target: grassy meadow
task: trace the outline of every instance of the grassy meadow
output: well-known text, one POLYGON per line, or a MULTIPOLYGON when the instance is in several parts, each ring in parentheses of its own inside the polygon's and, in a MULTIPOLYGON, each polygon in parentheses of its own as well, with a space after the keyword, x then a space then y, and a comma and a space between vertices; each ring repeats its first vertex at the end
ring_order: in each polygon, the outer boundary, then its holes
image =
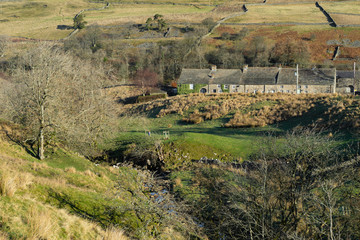
POLYGON ((339 1, 341 2, 322 2, 321 5, 323 8, 331 14, 331 13, 335 13, 354 14, 359 14, 360 10, 360 2, 356 1, 347 1, 343 2, 339 1))
POLYGON ((233 23, 274 23, 289 22, 312 23, 326 23, 327 21, 325 17, 314 4, 293 4, 289 5, 262 5, 256 6, 248 5, 248 11, 245 15, 238 17, 230 19, 226 22, 233 23))
MULTIPOLYGON (((63 38, 70 34, 72 30, 65 30, 57 29, 58 25, 72 26, 73 22, 73 18, 79 11, 84 9, 99 8, 105 4, 93 3, 81 0, 75 1, 71 1, 61 0, 63 1, 29 2, 5 2, 0 3, 0 9, 2 16, 0 23, 0 35, 17 36, 47 40, 54 40, 63 38)), ((200 21, 205 18, 207 13, 211 11, 214 7, 209 7, 203 6, 199 7, 191 6, 177 6, 169 4, 165 5, 119 4, 115 4, 104 10, 100 11, 85 11, 85 19, 89 25, 94 24, 115 24, 132 22, 140 23, 144 23, 146 19, 158 13, 164 15, 168 21, 200 21)))
POLYGON ((138 4, 116 4, 109 7, 109 8, 101 11, 97 11, 85 12, 86 20, 90 23, 107 24, 111 25, 111 24, 132 22, 141 23, 145 23, 147 18, 151 17, 156 14, 162 14, 166 20, 170 22, 175 21, 201 21, 207 13, 209 13, 214 7, 200 6, 202 7, 188 6, 180 6, 168 4, 166 5, 138 4))
POLYGON ((73 1, 61 0, 59 1, 49 0, 42 2, 31 1, 9 2, 1 2, 0 5, 1 16, 0 27, 0 35, 17 36, 25 37, 48 40, 53 40, 66 37, 72 30, 61 30, 57 29, 57 25, 64 25, 73 26, 73 17, 82 9, 102 7, 104 4, 96 4, 81 0, 73 1))

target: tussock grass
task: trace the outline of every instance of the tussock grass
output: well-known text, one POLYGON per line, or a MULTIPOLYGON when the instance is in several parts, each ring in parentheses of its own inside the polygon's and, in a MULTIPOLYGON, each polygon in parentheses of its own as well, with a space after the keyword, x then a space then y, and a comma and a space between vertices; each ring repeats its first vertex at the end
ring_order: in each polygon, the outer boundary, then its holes
POLYGON ((105 232, 104 240, 127 240, 128 238, 124 233, 123 231, 114 227, 109 227, 111 228, 107 228, 105 232))
POLYGON ((68 167, 70 168, 65 168, 65 172, 70 173, 76 173, 76 169, 73 167, 68 167))
POLYGON ((87 170, 83 172, 83 174, 92 178, 96 176, 91 170, 87 170))
POLYGON ((15 176, 12 176, 8 173, 1 173, 0 178, 0 192, 2 196, 7 196, 12 197, 15 193, 17 190, 17 181, 15 176))
POLYGON ((2 233, 0 230, 0 240, 8 240, 9 239, 7 235, 8 234, 2 233))
POLYGON ((13 197, 16 192, 16 191, 27 188, 33 181, 33 177, 31 174, 24 172, 22 173, 15 170, 10 166, 6 163, 2 163, 2 167, 0 170, 0 195, 3 196, 13 197))
POLYGON ((53 222, 53 218, 50 213, 49 211, 39 209, 35 208, 30 208, 26 218, 29 229, 28 236, 29 234, 29 239, 53 239, 56 234, 58 230, 53 222))

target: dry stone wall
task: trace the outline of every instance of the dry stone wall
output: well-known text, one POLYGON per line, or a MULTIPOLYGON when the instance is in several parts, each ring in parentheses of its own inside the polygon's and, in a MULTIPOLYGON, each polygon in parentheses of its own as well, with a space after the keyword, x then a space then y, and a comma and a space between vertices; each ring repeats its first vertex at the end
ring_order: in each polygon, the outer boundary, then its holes
POLYGON ((319 3, 320 2, 316 2, 315 4, 326 17, 330 25, 330 26, 335 27, 337 27, 337 25, 333 18, 330 15, 319 3))

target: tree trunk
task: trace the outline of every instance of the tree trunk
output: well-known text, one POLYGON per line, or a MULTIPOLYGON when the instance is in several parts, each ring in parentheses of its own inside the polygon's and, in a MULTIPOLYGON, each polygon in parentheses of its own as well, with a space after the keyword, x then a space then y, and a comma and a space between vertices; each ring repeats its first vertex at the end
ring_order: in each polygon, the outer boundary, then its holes
POLYGON ((39 136, 38 142, 39 140, 38 153, 38 158, 41 160, 45 159, 44 158, 44 126, 45 128, 44 119, 44 107, 45 106, 41 105, 40 112, 40 116, 39 123, 40 121, 39 132, 39 136))

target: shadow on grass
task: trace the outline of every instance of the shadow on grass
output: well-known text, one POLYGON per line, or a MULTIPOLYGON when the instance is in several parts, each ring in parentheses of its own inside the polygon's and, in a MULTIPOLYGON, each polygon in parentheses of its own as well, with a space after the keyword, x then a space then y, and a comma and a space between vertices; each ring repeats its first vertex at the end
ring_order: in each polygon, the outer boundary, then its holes
POLYGON ((6 131, 4 131, 7 138, 12 142, 20 146, 30 155, 35 158, 39 158, 38 157, 37 151, 34 149, 35 141, 33 140, 28 140, 22 141, 20 140, 16 137, 12 135, 12 134, 5 130, 6 131))
POLYGON ((79 201, 64 193, 60 193, 53 190, 52 188, 48 190, 49 197, 51 202, 55 202, 56 205, 60 208, 64 208, 68 209, 72 212, 86 219, 99 223, 102 227, 106 227, 111 225, 115 223, 115 219, 121 218, 118 212, 115 213, 114 209, 109 206, 105 206, 97 202, 96 204, 92 204, 89 202, 84 203, 79 201))

